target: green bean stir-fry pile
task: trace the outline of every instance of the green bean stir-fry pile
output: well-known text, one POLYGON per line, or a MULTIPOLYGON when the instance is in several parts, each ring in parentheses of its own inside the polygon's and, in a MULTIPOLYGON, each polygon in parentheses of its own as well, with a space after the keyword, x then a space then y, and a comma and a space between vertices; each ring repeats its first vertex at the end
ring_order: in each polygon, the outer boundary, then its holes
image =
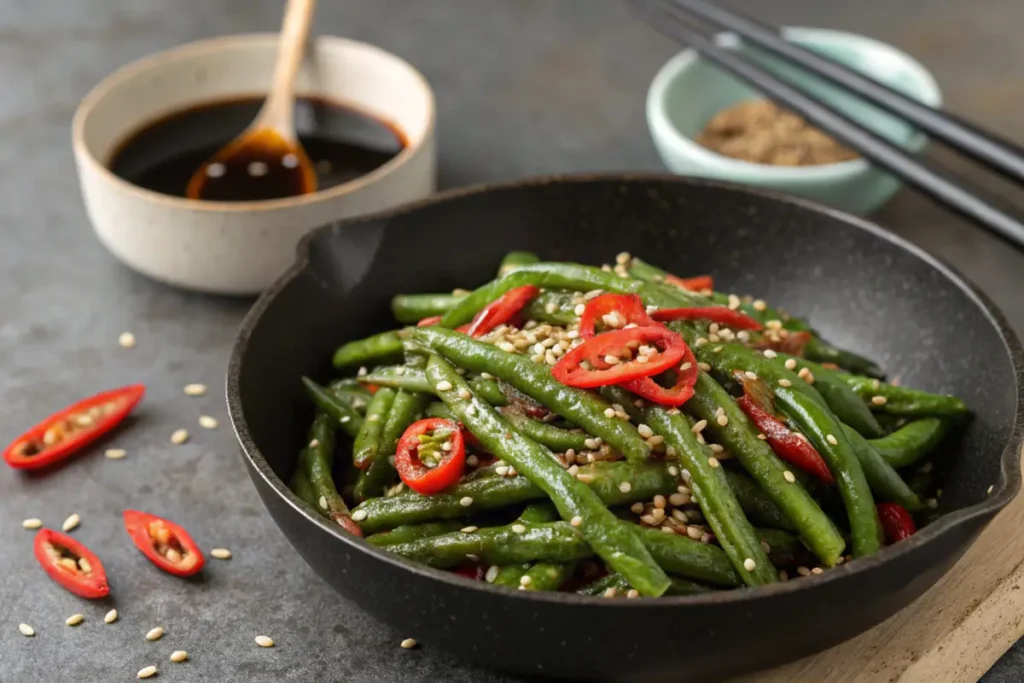
POLYGON ((541 261, 531 253, 513 252, 501 263, 497 278, 470 292, 397 295, 391 304, 395 318, 406 327, 342 345, 333 360, 345 377, 324 385, 301 379, 317 412, 291 484, 294 493, 322 515, 372 544, 415 561, 511 589, 565 591, 608 597, 691 595, 818 574, 851 559, 872 554, 913 534, 934 507, 928 456, 970 417, 962 400, 886 383, 874 362, 825 342, 807 323, 753 299, 716 292, 711 277, 680 278, 624 253, 604 267, 541 261))

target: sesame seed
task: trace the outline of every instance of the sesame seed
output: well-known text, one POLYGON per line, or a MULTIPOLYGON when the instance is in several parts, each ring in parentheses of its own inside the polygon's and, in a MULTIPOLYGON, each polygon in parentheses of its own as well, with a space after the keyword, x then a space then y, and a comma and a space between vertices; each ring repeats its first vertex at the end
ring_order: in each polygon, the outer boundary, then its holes
POLYGON ((265 648, 273 647, 274 643, 272 639, 264 635, 259 635, 255 637, 255 641, 258 646, 265 648))
POLYGON ((63 522, 62 527, 63 531, 69 532, 79 526, 80 522, 80 517, 77 513, 73 513, 63 522))
POLYGON ((594 482, 594 476, 590 474, 582 473, 576 475, 578 480, 584 483, 588 484, 594 482))
MULTIPOLYGON (((671 458, 676 456, 676 449, 671 446, 667 446, 665 450, 666 456, 671 458)), ((671 475, 674 468, 670 467, 669 471, 671 475)), ((677 476, 674 473, 673 476, 677 476)))
POLYGON ((750 558, 746 558, 743 563, 744 569, 749 572, 753 572, 756 568, 756 562, 750 558))
POLYGON ((23 529, 33 530, 41 528, 43 526, 43 522, 37 518, 30 518, 23 520, 22 525, 23 529))
POLYGON ((219 424, 216 418, 206 415, 201 415, 198 419, 198 423, 202 428, 211 430, 217 428, 219 424))
POLYGON ((758 378, 757 374, 751 371, 746 371, 744 374, 745 377, 750 380, 757 380, 758 378))
POLYGON ((638 431, 643 438, 648 438, 654 435, 653 430, 647 425, 642 423, 637 426, 638 431))
POLYGON ((515 524, 511 526, 511 529, 514 533, 519 534, 525 533, 526 529, 525 525, 519 524, 515 524))
POLYGON ((127 451, 125 449, 117 448, 110 448, 105 450, 105 457, 109 459, 115 460, 124 458, 127 454, 127 451))
POLYGON ((702 419, 697 422, 691 427, 691 431, 696 434, 700 434, 706 427, 708 423, 706 419, 702 419))
POLYGON ((663 533, 676 533, 674 528, 670 526, 666 525, 665 526, 661 526, 660 529, 663 533))
POLYGON ((170 439, 173 444, 178 445, 184 444, 189 438, 189 434, 187 430, 183 428, 174 431, 172 434, 170 439))
POLYGON ((508 474, 509 467, 505 466, 499 466, 495 468, 495 473, 500 476, 504 476, 508 474))
POLYGON ((728 309, 735 310, 739 308, 741 304, 740 298, 734 294, 728 294, 728 309))
POLYGON ((144 679, 149 678, 153 676, 157 673, 157 667, 152 665, 143 668, 138 671, 137 676, 140 679, 144 679))
POLYGON ((623 493, 627 493, 631 491, 631 484, 628 482, 623 482, 618 486, 619 490, 623 493))
POLYGON ((435 385, 436 390, 442 392, 448 391, 452 389, 452 383, 446 380, 443 380, 435 385))
POLYGON ((610 408, 605 409, 604 411, 604 415, 609 418, 614 418, 617 414, 614 408, 608 407, 610 408))
POLYGON ((639 597, 639 592, 635 589, 629 589, 631 590, 627 591, 626 596, 629 599, 634 599, 639 597))
MULTIPOLYGON (((215 548, 210 551, 211 556, 217 559, 226 560, 231 558, 232 554, 230 550, 226 548, 215 548)), ((355 517, 353 514, 353 518, 355 517)))
POLYGON ((468 507, 472 505, 474 501, 472 497, 466 496, 460 499, 459 504, 463 507, 468 507))
POLYGON ((111 624, 115 622, 118 618, 118 613, 116 609, 111 609, 104 617, 104 622, 107 624, 111 624))
POLYGON ((457 393, 458 397, 463 400, 469 400, 472 395, 468 389, 464 388, 460 388, 457 393))
POLYGON ((574 314, 578 316, 581 316, 585 310, 585 305, 581 303, 582 304, 577 304, 574 309, 574 314))
POLYGON ((790 358, 785 361, 784 365, 787 369, 792 370, 797 367, 797 362, 794 358, 790 358))
POLYGON ((829 444, 833 445, 837 445, 839 443, 838 442, 835 436, 831 434, 827 434, 829 435, 826 435, 826 440, 829 444))
POLYGON ((20 632, 27 637, 32 637, 35 635, 35 631, 32 626, 25 623, 20 623, 18 627, 20 632))
POLYGON ((663 521, 665 517, 665 510, 662 508, 654 508, 651 512, 651 516, 656 523, 659 523, 663 521))
POLYGON ((872 404, 879 406, 885 405, 887 403, 887 399, 885 396, 877 395, 873 396, 871 400, 872 404))
POLYGON ((497 344, 498 348, 508 353, 515 353, 517 350, 513 344, 506 341, 502 341, 497 344))
POLYGON ((186 384, 183 390, 186 395, 194 397, 198 396, 202 396, 207 393, 207 389, 206 385, 197 383, 186 384))
POLYGON ((490 566, 485 574, 485 581, 488 583, 492 583, 495 581, 500 570, 499 566, 495 565, 490 566))
POLYGON ((367 511, 363 509, 358 509, 352 512, 351 518, 355 521, 358 522, 362 521, 366 519, 368 515, 367 511))
POLYGON ((786 469, 783 474, 784 479, 789 483, 795 483, 796 479, 795 475, 790 471, 786 469))
POLYGON ((527 587, 532 584, 532 579, 529 575, 524 575, 520 577, 519 583, 521 587, 527 587))
POLYGON ((599 448, 599 444, 592 438, 587 438, 584 443, 585 447, 591 450, 595 450, 599 448))
POLYGON ((709 459, 708 457, 708 464, 711 468, 715 468, 719 467, 719 463, 718 459, 714 457, 710 457, 709 459))
POLYGON ((182 650, 175 650, 170 656, 170 661, 175 663, 179 663, 185 661, 188 657, 187 651, 182 650))
POLYGON ((606 589, 603 594, 603 597, 608 598, 614 598, 617 592, 617 588, 613 586, 606 589))
POLYGON ((815 567, 810 570, 811 574, 815 574, 816 575, 821 574, 824 572, 823 568, 819 567, 815 567))
POLYGON ((711 370, 711 365, 707 363, 702 362, 698 362, 698 369, 705 372, 710 372, 711 370))
POLYGON ((487 380, 493 380, 494 376, 489 373, 485 372, 481 372, 480 375, 481 378, 487 380))
POLYGON ((145 639, 148 641, 154 641, 160 639, 164 634, 164 629, 158 626, 152 629, 145 634, 145 639))
POLYGON ((810 575, 811 571, 805 566, 799 566, 797 569, 797 573, 801 576, 805 577, 810 575))
POLYGON ((757 436, 758 439, 763 441, 768 439, 766 435, 762 433, 758 433, 757 436))
POLYGON ((476 413, 476 409, 474 405, 471 404, 466 407, 465 411, 468 416, 474 416, 476 413))
POLYGON ((472 533, 478 530, 478 526, 471 525, 469 526, 463 527, 463 528, 459 530, 463 533, 472 533))
POLYGON ((134 335, 130 332, 124 332, 119 335, 118 341, 119 345, 123 348, 130 349, 135 347, 136 343, 136 339, 134 335))
POLYGON ((578 516, 575 516, 571 519, 570 524, 575 527, 578 527, 582 525, 583 521, 582 517, 578 516))
POLYGON ((786 388, 790 387, 792 385, 791 381, 785 378, 782 378, 778 380, 779 387, 780 386, 786 388))
POLYGON ((990 495, 993 491, 994 489, 994 485, 990 485, 988 488, 986 493, 990 495))
POLYGON ((815 380, 814 376, 808 368, 804 367, 798 372, 798 376, 806 382, 810 384, 813 384, 815 380))
POLYGON ((703 531, 699 528, 695 526, 688 526, 687 529, 687 535, 693 540, 700 540, 704 536, 703 531))
POLYGON ((925 500, 925 505, 930 509, 935 509, 938 507, 938 503, 937 499, 933 498, 929 498, 925 500))
POLYGON ((777 357, 777 353, 774 350, 770 349, 764 349, 763 354, 766 358, 770 359, 774 359, 777 357))
POLYGON ((694 346, 698 348, 708 343, 707 339, 703 337, 698 337, 695 341, 694 346))
POLYGON ((366 376, 368 372, 366 366, 362 366, 358 368, 357 372, 357 376, 360 377, 366 376))
POLYGON ((319 440, 314 438, 309 442, 308 447, 311 448, 315 448, 319 447, 320 443, 319 440))
POLYGON ((340 418, 340 423, 344 424, 350 421, 351 417, 347 415, 344 416, 340 418))
POLYGON ((674 477, 679 475, 679 468, 673 465, 670 465, 667 469, 669 475, 674 477))
POLYGON ((668 498, 668 502, 675 506, 680 506, 686 504, 689 500, 687 495, 682 493, 676 492, 671 494, 668 498))
POLYGON ((766 302, 762 300, 758 299, 752 303, 754 309, 758 311, 762 311, 766 310, 767 306, 766 302))
POLYGON ((716 419, 717 424, 723 427, 727 426, 729 421, 727 415, 721 414, 716 419))

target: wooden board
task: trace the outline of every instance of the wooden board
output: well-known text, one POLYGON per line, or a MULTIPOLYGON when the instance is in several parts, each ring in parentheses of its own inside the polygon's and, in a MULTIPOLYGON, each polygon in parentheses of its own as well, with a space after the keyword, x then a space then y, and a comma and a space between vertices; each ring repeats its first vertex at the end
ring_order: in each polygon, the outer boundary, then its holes
POLYGON ((818 654, 790 664, 739 679, 734 683, 792 683, 796 681, 828 681, 832 683, 872 682, 929 683, 976 682, 1011 645, 1024 635, 1024 502, 1024 491, 997 516, 960 561, 934 587, 905 609, 876 627, 847 642, 818 654))

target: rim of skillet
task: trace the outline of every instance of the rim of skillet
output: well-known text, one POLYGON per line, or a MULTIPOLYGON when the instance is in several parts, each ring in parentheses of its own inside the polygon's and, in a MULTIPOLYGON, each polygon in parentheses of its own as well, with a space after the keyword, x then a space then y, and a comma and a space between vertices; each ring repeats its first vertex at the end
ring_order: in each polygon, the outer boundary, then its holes
POLYGON ((361 552, 419 575, 466 589, 500 594, 511 600, 526 600, 543 603, 613 608, 673 608, 691 605, 710 605, 749 602, 794 593, 865 572, 932 542, 948 530, 979 516, 998 512, 1012 501, 1021 488, 1021 457, 1024 444, 1024 350, 1001 311, 981 290, 949 264, 924 249, 865 219, 798 197, 716 180, 683 177, 665 172, 611 173, 553 174, 500 183, 484 183, 451 189, 401 206, 336 222, 314 229, 297 244, 297 261, 260 296, 240 325, 232 351, 226 379, 226 398, 233 429, 243 452, 267 484, 310 523, 361 552), (455 199, 500 190, 593 181, 618 182, 659 182, 724 189, 798 206, 837 219, 865 231, 908 252, 940 271, 976 304, 994 326, 1010 356, 1016 387, 1016 403, 1011 434, 1000 455, 1001 482, 987 500, 946 514, 902 542, 886 547, 876 554, 836 566, 821 574, 759 587, 744 587, 698 596, 662 596, 657 599, 602 601, 590 596, 552 591, 512 591, 424 565, 375 547, 310 512, 269 465, 251 437, 242 409, 239 387, 241 361, 252 332, 277 295, 309 267, 309 243, 334 228, 357 229, 360 224, 412 213, 423 207, 455 199))

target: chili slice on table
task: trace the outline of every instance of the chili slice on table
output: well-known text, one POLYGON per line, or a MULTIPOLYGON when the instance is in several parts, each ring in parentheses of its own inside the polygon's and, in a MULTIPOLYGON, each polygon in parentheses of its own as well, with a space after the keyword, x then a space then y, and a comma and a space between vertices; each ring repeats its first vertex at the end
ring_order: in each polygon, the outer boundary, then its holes
POLYGON ((651 316, 655 321, 664 322, 683 320, 706 320, 735 329, 750 330, 758 331, 763 329, 762 325, 755 319, 741 312, 720 306, 711 306, 707 307, 689 307, 669 309, 661 309, 653 312, 651 316))
POLYGON ((109 594, 109 588, 105 571, 98 557, 80 542, 65 534, 49 529, 41 529, 34 538, 34 555, 42 567, 51 578, 71 593, 87 599, 101 598, 109 594))
POLYGON ((552 369, 552 376, 564 385, 582 388, 592 388, 602 386, 620 384, 631 380, 658 374, 679 365, 688 347, 679 335, 660 325, 652 325, 614 330, 600 334, 569 350, 552 369), (655 353, 646 355, 633 353, 645 345, 655 347, 655 353), (614 362, 608 362, 609 357, 614 358, 614 362))
POLYGON ((199 572, 204 565, 205 559, 198 546, 185 529, 175 523, 147 513, 133 510, 125 510, 123 516, 126 530, 139 550, 156 566, 166 572, 179 577, 191 576, 199 572))
POLYGON ((741 373, 736 373, 735 378, 743 385, 744 395, 736 400, 738 405, 751 420, 760 432, 764 434, 768 443, 781 459, 813 475, 823 482, 830 485, 835 483, 834 478, 822 456, 811 444, 789 428, 775 413, 771 391, 761 379, 750 380, 741 373))
POLYGON ((713 278, 709 275, 696 276, 691 278, 683 278, 670 274, 666 274, 663 278, 665 282, 676 286, 688 291, 699 292, 709 290, 713 290, 713 278))
POLYGON ((877 504, 877 510, 887 543, 892 544, 909 537, 918 531, 916 524, 910 513, 902 506, 893 502, 885 502, 877 504))
MULTIPOLYGON (((480 337, 486 334, 499 325, 510 322, 539 292, 539 288, 533 285, 524 285, 509 290, 497 299, 486 306, 475 315, 465 333, 474 337, 480 337)), ((458 331, 463 331, 460 327, 458 331)))
POLYGON ((33 469, 45 467, 67 458, 120 423, 142 398, 145 390, 144 385, 132 385, 104 392, 78 402, 49 417, 33 427, 16 439, 4 450, 3 458, 9 466, 16 469, 33 469))
POLYGON ((637 295, 621 294, 603 294, 596 297, 587 303, 580 318, 579 329, 579 337, 585 340, 593 338, 596 334, 596 326, 600 323, 611 329, 621 328, 628 324, 633 323, 639 326, 648 326, 654 324, 647 312, 641 298, 637 295))
POLYGON ((418 421, 409 426, 398 441, 395 458, 395 466, 402 481, 411 489, 423 495, 431 495, 440 492, 458 482, 462 475, 466 458, 465 443, 461 427, 455 421, 439 418, 427 418, 418 421))

